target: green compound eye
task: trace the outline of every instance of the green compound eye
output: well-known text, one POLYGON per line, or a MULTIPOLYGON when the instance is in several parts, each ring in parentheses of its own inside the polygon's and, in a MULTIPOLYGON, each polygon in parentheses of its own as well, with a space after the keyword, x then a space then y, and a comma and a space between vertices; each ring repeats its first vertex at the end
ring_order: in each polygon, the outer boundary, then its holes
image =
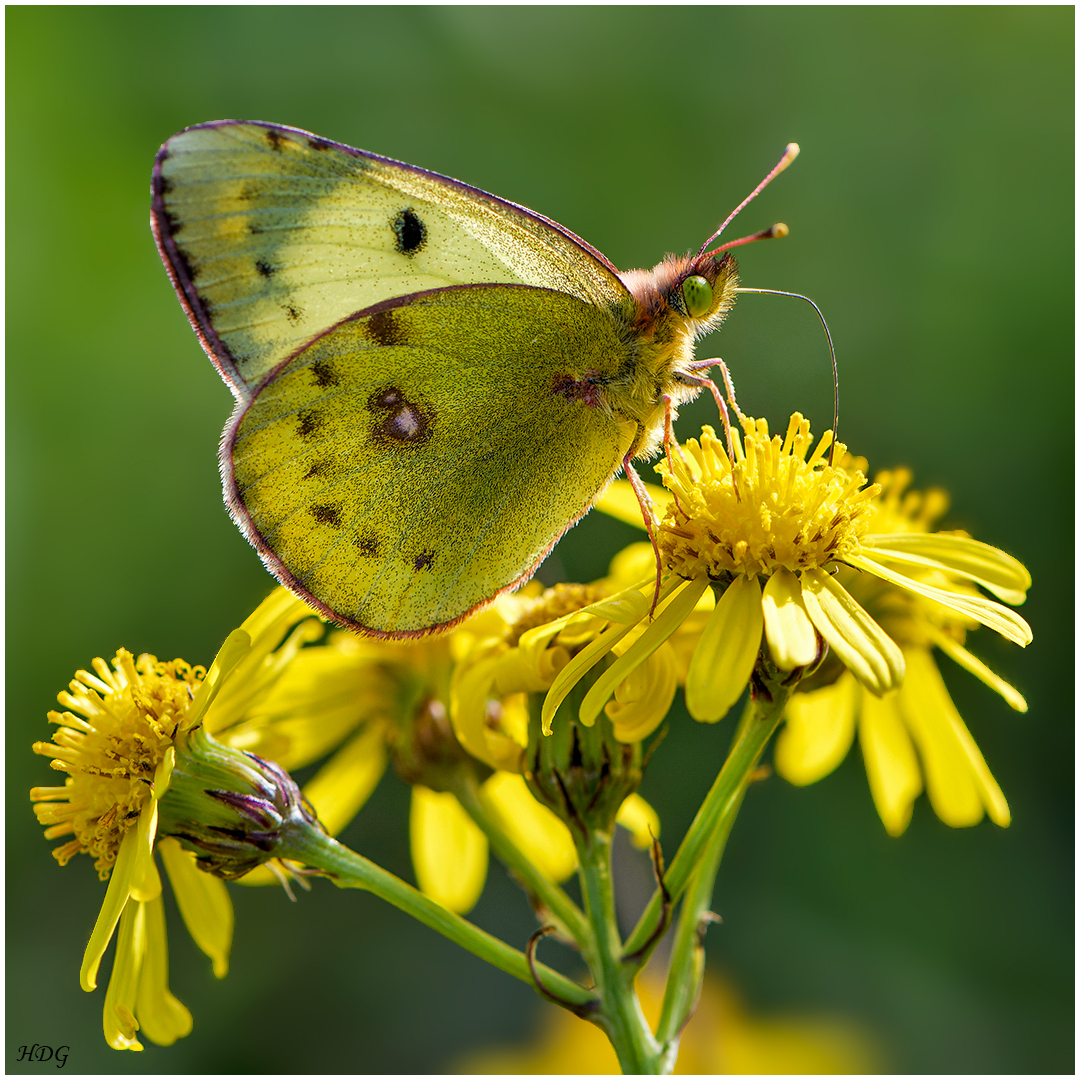
POLYGON ((694 318, 698 318, 708 313, 711 309, 713 302, 713 291, 708 281, 700 275, 691 275, 684 280, 681 287, 688 314, 694 318))

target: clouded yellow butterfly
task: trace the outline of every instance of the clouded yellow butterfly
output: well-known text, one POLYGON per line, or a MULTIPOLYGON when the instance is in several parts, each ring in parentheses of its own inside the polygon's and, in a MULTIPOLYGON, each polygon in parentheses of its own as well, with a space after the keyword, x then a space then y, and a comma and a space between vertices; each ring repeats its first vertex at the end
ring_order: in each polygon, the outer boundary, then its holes
MULTIPOLYGON (((231 515, 278 579, 342 625, 379 636, 408 637, 447 628, 529 578, 560 536, 589 509, 619 469, 656 451, 675 407, 712 385, 693 358, 693 341, 720 324, 736 297, 736 263, 723 249, 666 259, 652 270, 620 273, 602 254, 558 224, 524 208, 445 177, 279 125, 224 120, 183 130, 160 148, 153 172, 152 226, 159 249, 192 327, 238 401, 220 445, 223 483, 231 515)), ((792 147, 765 183, 795 156, 792 147)))

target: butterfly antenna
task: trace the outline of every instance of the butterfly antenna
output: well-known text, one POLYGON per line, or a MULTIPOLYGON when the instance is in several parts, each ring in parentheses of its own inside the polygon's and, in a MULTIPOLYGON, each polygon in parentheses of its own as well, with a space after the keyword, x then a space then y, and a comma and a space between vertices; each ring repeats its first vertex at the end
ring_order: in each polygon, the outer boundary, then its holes
POLYGON ((830 352, 834 385, 834 415, 832 432, 833 438, 830 446, 829 465, 833 465, 838 432, 838 373, 836 355, 830 331, 824 316, 815 302, 804 295, 778 290, 743 287, 738 287, 735 292, 744 293, 752 293, 785 296, 800 299, 810 304, 814 309, 824 329, 827 339, 830 352))
MULTIPOLYGON (((710 244, 721 235, 733 219, 778 175, 792 163, 799 153, 798 143, 790 143, 778 163, 759 184, 729 215, 714 234, 708 238, 699 251, 698 258, 703 255, 710 244)), ((757 240, 786 235, 786 225, 783 233, 773 233, 771 229, 751 237, 746 238, 735 243, 747 243, 757 240)), ((724 247, 736 246, 731 244, 724 247)), ((779 227, 773 226, 773 230, 779 227)))
POLYGON ((787 225, 783 223, 777 223, 766 229, 752 235, 728 242, 706 253, 708 255, 715 256, 727 250, 761 240, 786 237, 790 231, 787 225))

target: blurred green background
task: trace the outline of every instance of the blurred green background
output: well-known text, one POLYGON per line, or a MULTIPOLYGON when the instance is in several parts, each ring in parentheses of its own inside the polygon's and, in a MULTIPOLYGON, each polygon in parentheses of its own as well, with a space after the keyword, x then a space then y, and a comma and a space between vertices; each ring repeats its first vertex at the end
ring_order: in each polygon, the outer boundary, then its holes
MULTIPOLYGON (((904 464, 954 494, 948 522, 1023 558, 1036 582, 1026 610, 1036 640, 1025 653, 983 630, 973 647, 1029 698, 1025 717, 953 667, 944 674, 1014 812, 1013 826, 947 830, 921 798, 906 836, 889 840, 874 813, 857 749, 831 778, 800 791, 775 778, 751 791, 730 843, 713 904, 725 920, 708 935, 709 962, 732 975, 752 1009, 834 1013, 855 1019, 878 1039, 890 1068, 906 1072, 1071 1072, 1073 1068, 1072 216, 1073 14, 1072 8, 7 8, 8 1072, 22 1043, 70 1044, 74 1072, 439 1072, 476 1047, 526 1038, 549 1005, 375 899, 317 883, 293 905, 280 891, 232 888, 238 924, 230 976, 218 983, 170 911, 172 988, 195 1014, 194 1034, 173 1047, 132 1055, 108 1050, 100 1031, 102 997, 78 990, 78 965, 103 892, 87 858, 59 871, 28 807, 26 789, 55 775, 28 748, 49 731, 44 715, 76 669, 120 646, 205 663, 272 584, 222 508, 215 451, 232 399, 199 348, 160 265, 148 228, 150 166, 158 145, 184 125, 227 117, 277 121, 448 174, 539 210, 585 237, 621 267, 650 266, 668 251, 696 248, 795 139, 804 154, 741 219, 742 234, 783 219, 791 238, 743 250, 743 284, 807 292, 823 307, 838 346, 842 437, 875 468, 904 464)), ((749 295, 698 356, 723 355, 733 369, 742 406, 780 426, 796 407, 821 431, 831 423, 831 385, 823 336, 806 304, 749 295)), ((722 759, 732 726, 695 725, 679 712, 642 788, 661 813, 670 854, 722 759)), ((390 774, 344 839, 409 879, 405 787, 390 774)), ((556 549, 570 579, 594 578, 633 530, 590 514, 556 549)), ((534 923, 519 889, 494 865, 475 920, 522 946, 534 923)), ((683 434, 716 414, 704 400, 683 413, 683 434)))

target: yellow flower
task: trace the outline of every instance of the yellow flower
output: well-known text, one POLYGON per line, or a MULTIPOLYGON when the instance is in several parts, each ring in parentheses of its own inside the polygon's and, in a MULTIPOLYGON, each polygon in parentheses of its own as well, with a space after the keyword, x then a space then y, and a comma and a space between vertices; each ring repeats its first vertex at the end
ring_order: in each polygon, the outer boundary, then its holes
MULTIPOLYGON (((1007 802, 951 699, 933 657, 935 646, 997 692, 1018 712, 1028 709, 1023 697, 964 647, 966 635, 977 624, 962 612, 894 584, 845 569, 840 579, 900 646, 908 672, 899 690, 880 699, 866 694, 847 673, 820 688, 794 694, 775 751, 776 770, 793 784, 806 785, 830 773, 845 757, 857 729, 874 803, 890 835, 901 835, 910 821, 913 803, 925 784, 931 804, 940 819, 954 828, 977 824, 986 812, 1001 827, 1011 822, 1007 802)), ((897 539, 922 537, 923 551, 964 534, 930 533, 948 505, 941 491, 909 492, 910 472, 881 473, 876 479, 883 492, 876 502, 875 526, 897 539)), ((911 573, 933 588, 977 595, 969 581, 938 566, 909 564, 911 573)), ((1000 590, 1013 585, 1012 603, 1022 601, 1029 578, 1016 570, 1011 581, 996 580, 1000 590)))
MULTIPOLYGON (((454 661, 480 641, 502 634, 533 602, 533 590, 506 598, 445 636, 401 643, 364 639, 339 630, 308 629, 273 683, 253 698, 220 700, 207 717, 206 726, 225 744, 272 759, 291 770, 324 761, 303 792, 329 833, 336 836, 354 818, 377 785, 392 757, 400 774, 412 785, 409 831, 414 870, 420 890, 453 911, 465 914, 477 903, 486 881, 489 852, 487 838, 450 792, 431 788, 460 757, 462 748, 482 763, 481 771, 497 770, 479 788, 484 808, 549 881, 564 881, 576 868, 576 852, 566 826, 530 794, 519 770, 525 735, 524 697, 520 694, 480 700, 481 737, 474 741, 455 736, 446 719, 454 661)), ((270 884, 280 879, 284 868, 267 863, 240 879, 245 884, 270 884)), ((634 801, 626 810, 640 840, 650 814, 634 801)), ((270 597, 290 595, 280 588, 270 597)), ((295 618, 314 613, 304 608, 295 618)))
MULTIPOLYGON (((611 576, 592 586, 560 585, 548 591, 500 634, 478 640, 456 669, 451 694, 451 715, 460 740, 475 754, 503 767, 520 768, 521 754, 528 740, 524 694, 545 693, 542 717, 544 735, 550 735, 555 711, 584 674, 611 653, 620 659, 597 682, 605 688, 586 697, 581 714, 582 723, 592 727, 602 709, 611 720, 616 739, 626 744, 640 741, 654 731, 668 713, 676 689, 679 665, 675 651, 664 642, 640 656, 640 639, 647 633, 643 620, 649 609, 643 578, 626 587, 636 577, 640 562, 636 551, 613 561, 611 576), (513 726, 504 719, 492 733, 492 702, 502 700, 513 703, 513 726), (624 676, 619 673, 630 658, 624 676)), ((658 619, 670 619, 667 589, 661 596, 658 619)))
MULTIPOLYGON (((728 981, 710 975, 704 983, 698 1008, 682 1034, 675 1070, 676 1075, 751 1074, 791 1075, 872 1073, 881 1068, 880 1053, 870 1037, 851 1022, 834 1017, 792 1014, 764 1017, 749 1013, 728 981)), ((483 1074, 618 1074, 621 1070, 610 1042, 599 1028, 563 1010, 546 1010, 541 1036, 529 1045, 481 1051, 460 1062, 459 1072, 483 1074)), ((646 976, 638 983, 643 1010, 652 1023, 659 1017, 663 986, 646 976)))
MULTIPOLYGON (((843 566, 939 605, 961 617, 983 623, 1023 646, 1032 638, 1026 622, 1009 609, 977 593, 976 583, 1012 605, 1021 602, 1030 577, 1016 559, 962 535, 876 530, 878 486, 865 487, 866 477, 840 443, 834 448, 837 465, 829 464, 830 432, 814 448, 807 421, 795 413, 783 438, 769 435, 766 421, 743 418, 744 437, 733 432, 733 459, 709 427, 673 455, 673 466, 657 465, 672 496, 657 536, 662 562, 669 571, 653 621, 630 650, 596 684, 590 706, 679 629, 713 592, 716 602, 698 637, 684 677, 687 707, 695 719, 714 722, 722 718, 746 688, 764 640, 766 656, 780 673, 811 669, 822 657, 822 639, 866 690, 879 697, 901 686, 906 662, 900 646, 861 605, 836 571, 843 566)), ((617 489, 597 505, 627 519, 625 494, 617 489)))
POLYGON ((59 726, 52 743, 36 742, 33 751, 51 758, 51 767, 68 774, 64 786, 32 788, 33 807, 48 839, 72 837, 53 851, 62 866, 78 853, 91 854, 100 878, 110 883, 84 955, 79 981, 86 991, 94 990, 102 957, 119 924, 117 952, 104 1006, 104 1032, 111 1047, 141 1051, 136 1031, 166 1046, 191 1032, 191 1014, 168 990, 166 938, 161 880, 154 860, 155 842, 171 882, 182 917, 197 945, 211 958, 216 976, 226 975, 233 922, 232 906, 222 881, 197 867, 194 856, 171 837, 158 838, 159 809, 176 774, 178 748, 204 721, 216 700, 239 694, 234 681, 246 671, 275 667, 269 648, 280 640, 286 604, 264 605, 226 641, 208 672, 180 661, 160 662, 154 657, 118 650, 111 667, 98 657, 91 672, 81 670, 58 700, 67 711, 49 713, 49 720, 59 726))

